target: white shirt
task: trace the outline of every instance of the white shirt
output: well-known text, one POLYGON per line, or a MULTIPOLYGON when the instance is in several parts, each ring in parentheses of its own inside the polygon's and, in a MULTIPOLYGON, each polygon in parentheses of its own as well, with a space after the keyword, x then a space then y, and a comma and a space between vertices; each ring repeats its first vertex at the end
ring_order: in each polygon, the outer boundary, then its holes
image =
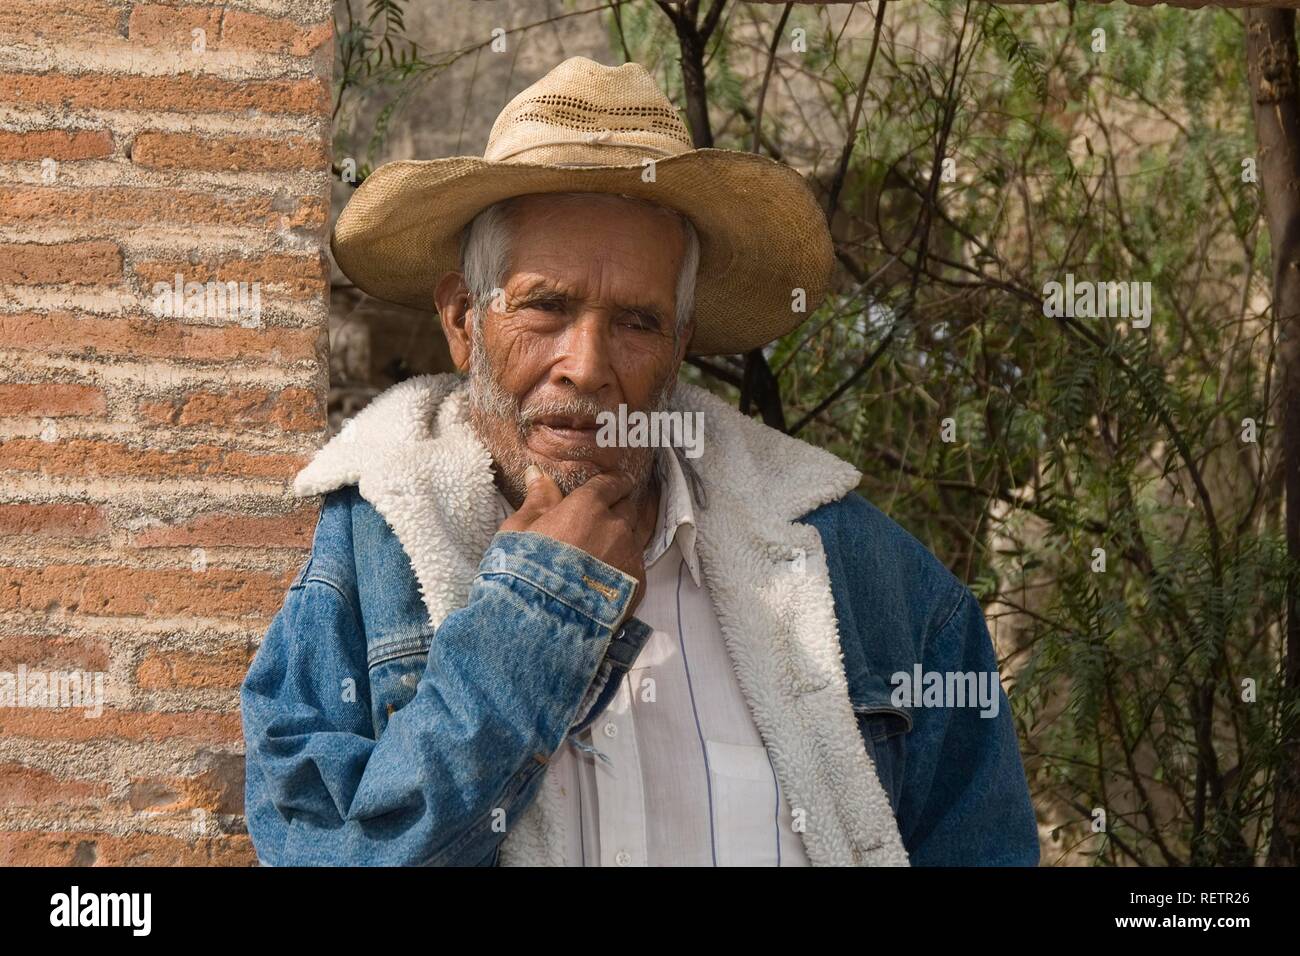
MULTIPOLYGON (((702 584, 695 544, 694 501, 677 456, 667 448, 659 450, 666 480, 661 492, 657 529, 645 552, 648 588, 634 615, 654 630, 608 708, 577 740, 605 755, 607 762, 565 740, 546 773, 557 774, 568 837, 566 866, 809 865, 800 837, 793 831, 791 811, 737 681, 711 599, 702 584)), ((514 510, 498 491, 504 519, 514 510)))

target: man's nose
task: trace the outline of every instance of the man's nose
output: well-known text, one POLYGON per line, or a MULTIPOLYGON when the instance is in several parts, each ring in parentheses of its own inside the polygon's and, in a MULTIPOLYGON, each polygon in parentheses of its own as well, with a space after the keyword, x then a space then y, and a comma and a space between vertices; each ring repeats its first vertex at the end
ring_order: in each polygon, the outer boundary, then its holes
POLYGON ((577 317, 570 325, 561 339, 562 357, 552 368, 552 374, 567 382, 583 393, 596 394, 613 382, 609 324, 603 315, 593 311, 577 317))

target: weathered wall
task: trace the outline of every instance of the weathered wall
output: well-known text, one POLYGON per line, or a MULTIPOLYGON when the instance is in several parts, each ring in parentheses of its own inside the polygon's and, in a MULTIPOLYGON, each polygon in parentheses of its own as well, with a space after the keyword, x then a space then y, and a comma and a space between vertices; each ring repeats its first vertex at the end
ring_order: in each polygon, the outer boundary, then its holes
POLYGON ((326 357, 329 122, 333 35, 329 0, 239 0, 168 5, 108 0, 9 0, 0 14, 0 672, 105 672, 103 715, 87 718, 80 709, 0 706, 0 864, 249 863, 254 859, 242 822, 243 768, 237 690, 253 651, 309 546, 317 508, 291 499, 287 483, 323 437, 326 357), (241 313, 204 301, 177 316, 160 311, 155 283, 172 284, 242 281, 249 296, 241 313))

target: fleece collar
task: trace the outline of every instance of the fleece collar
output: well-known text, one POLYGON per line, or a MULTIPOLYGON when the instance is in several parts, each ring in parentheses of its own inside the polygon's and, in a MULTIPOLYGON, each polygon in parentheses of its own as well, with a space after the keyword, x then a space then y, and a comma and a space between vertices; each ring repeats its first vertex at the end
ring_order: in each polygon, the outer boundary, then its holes
MULTIPOLYGON (((705 506, 695 511, 699 563, 742 691, 793 809, 804 811, 802 838, 810 861, 817 865, 907 865, 907 857, 886 795, 863 744, 849 699, 825 555, 817 529, 795 519, 856 489, 861 473, 831 454, 750 419, 701 387, 679 382, 668 405, 671 410, 703 412, 703 454, 692 461, 701 480, 705 506)), ((315 455, 293 481, 296 496, 319 495, 352 484, 382 514, 407 553, 433 627, 468 600, 469 587, 500 521, 491 458, 469 425, 465 381, 447 372, 408 379, 376 397, 315 455)), ((542 865, 561 863, 565 838, 554 774, 546 774, 539 795, 502 843, 502 863, 542 865)))

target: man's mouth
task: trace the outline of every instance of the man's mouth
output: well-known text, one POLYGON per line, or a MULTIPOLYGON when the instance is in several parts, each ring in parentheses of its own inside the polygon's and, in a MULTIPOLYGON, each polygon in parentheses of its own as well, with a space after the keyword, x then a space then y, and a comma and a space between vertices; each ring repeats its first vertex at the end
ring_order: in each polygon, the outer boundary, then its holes
POLYGON ((558 438, 574 441, 591 441, 594 437, 598 427, 595 419, 578 416, 543 416, 536 419, 535 426, 543 429, 558 438))

